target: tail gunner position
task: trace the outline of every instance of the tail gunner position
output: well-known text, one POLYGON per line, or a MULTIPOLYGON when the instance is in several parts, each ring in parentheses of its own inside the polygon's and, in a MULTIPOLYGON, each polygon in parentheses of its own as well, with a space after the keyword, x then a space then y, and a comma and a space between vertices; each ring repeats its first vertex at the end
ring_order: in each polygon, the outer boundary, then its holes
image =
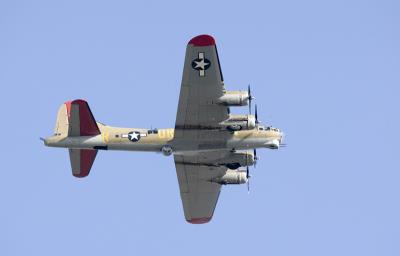
POLYGON ((58 112, 54 135, 42 140, 46 146, 68 148, 73 175, 80 178, 88 176, 98 150, 121 150, 159 152, 167 156, 173 155, 178 179, 185 217, 188 222, 195 224, 207 223, 211 220, 220 193, 221 185, 232 184, 249 184, 249 166, 254 165, 257 159, 256 148, 264 148, 277 149, 281 146, 283 134, 279 129, 271 127, 264 127, 258 122, 256 105, 255 115, 236 115, 230 114, 230 106, 248 106, 251 114, 251 102, 253 98, 249 86, 247 91, 229 91, 225 89, 216 46, 214 38, 208 35, 200 35, 190 40, 187 46, 175 128, 167 129, 153 129, 127 128, 113 127, 96 122, 86 101, 78 99, 62 104, 58 112))

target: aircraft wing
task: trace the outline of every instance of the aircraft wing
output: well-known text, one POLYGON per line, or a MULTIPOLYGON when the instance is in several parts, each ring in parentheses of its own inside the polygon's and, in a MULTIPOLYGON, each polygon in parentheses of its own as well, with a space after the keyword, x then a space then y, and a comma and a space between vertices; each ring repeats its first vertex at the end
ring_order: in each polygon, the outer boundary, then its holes
POLYGON ((216 129, 218 123, 227 119, 229 115, 229 110, 227 106, 215 104, 219 97, 223 96, 224 90, 223 78, 220 66, 215 40, 210 35, 200 35, 190 40, 187 46, 182 81, 175 128, 175 138, 187 137, 189 133, 185 134, 188 130, 207 129, 216 129))
POLYGON ((227 168, 217 166, 196 164, 197 158, 206 156, 199 154, 198 155, 192 156, 174 155, 175 162, 180 191, 185 217, 187 221, 193 224, 201 224, 209 222, 213 215, 217 203, 221 188, 220 184, 210 181, 216 178, 223 176, 227 170, 227 168))
MULTIPOLYGON (((182 81, 174 134, 175 148, 179 152, 179 146, 188 143, 195 150, 206 148, 224 148, 226 141, 224 133, 215 133, 210 130, 219 129, 218 124, 229 117, 229 107, 215 104, 224 93, 224 85, 215 41, 210 35, 200 35, 190 40, 187 46, 182 81)), ((193 155, 174 155, 180 191, 185 217, 188 222, 198 224, 209 222, 212 217, 219 196, 221 185, 210 181, 215 178, 223 177, 228 168, 213 165, 214 160, 227 152, 215 151, 212 156, 208 153, 197 153, 193 155)))

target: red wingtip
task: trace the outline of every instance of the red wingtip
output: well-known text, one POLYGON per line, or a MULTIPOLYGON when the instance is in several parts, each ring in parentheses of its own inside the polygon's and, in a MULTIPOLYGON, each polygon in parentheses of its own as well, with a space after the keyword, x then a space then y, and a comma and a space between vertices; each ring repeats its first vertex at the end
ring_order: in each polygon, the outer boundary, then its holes
POLYGON ((190 223, 193 224, 201 224, 208 223, 211 219, 211 217, 203 217, 201 218, 193 218, 189 220, 186 221, 190 223))
POLYGON ((194 46, 206 46, 215 45, 215 40, 212 36, 208 35, 200 35, 191 39, 188 44, 192 44, 194 46))

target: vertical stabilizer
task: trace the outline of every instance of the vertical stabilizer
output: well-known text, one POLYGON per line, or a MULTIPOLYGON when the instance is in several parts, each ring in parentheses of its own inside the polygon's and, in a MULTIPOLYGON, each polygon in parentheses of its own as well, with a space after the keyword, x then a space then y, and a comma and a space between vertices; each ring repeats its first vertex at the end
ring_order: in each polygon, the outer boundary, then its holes
POLYGON ((92 136, 100 134, 100 131, 98 127, 94 117, 86 101, 80 99, 71 101, 65 103, 69 124, 68 136, 92 136))
POLYGON ((87 102, 84 100, 79 99, 67 102, 66 102, 60 106, 57 116, 57 119, 54 133, 57 135, 63 135, 71 137, 80 136, 92 136, 100 134, 100 131, 98 127, 95 119, 89 107, 87 102))

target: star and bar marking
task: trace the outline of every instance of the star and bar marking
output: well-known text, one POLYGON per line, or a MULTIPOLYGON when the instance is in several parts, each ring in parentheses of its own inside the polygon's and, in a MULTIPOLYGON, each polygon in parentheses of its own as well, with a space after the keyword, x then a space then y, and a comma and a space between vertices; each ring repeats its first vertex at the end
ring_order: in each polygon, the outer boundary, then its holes
POLYGON ((199 76, 204 77, 205 75, 205 70, 206 70, 211 66, 211 62, 207 59, 205 57, 204 52, 199 52, 198 54, 198 58, 192 61, 191 66, 192 64, 192 68, 199 71, 199 76))
POLYGON ((122 137, 123 138, 128 138, 130 141, 135 142, 139 141, 141 137, 145 137, 148 135, 145 133, 141 133, 137 131, 132 131, 127 134, 123 134, 122 137))

